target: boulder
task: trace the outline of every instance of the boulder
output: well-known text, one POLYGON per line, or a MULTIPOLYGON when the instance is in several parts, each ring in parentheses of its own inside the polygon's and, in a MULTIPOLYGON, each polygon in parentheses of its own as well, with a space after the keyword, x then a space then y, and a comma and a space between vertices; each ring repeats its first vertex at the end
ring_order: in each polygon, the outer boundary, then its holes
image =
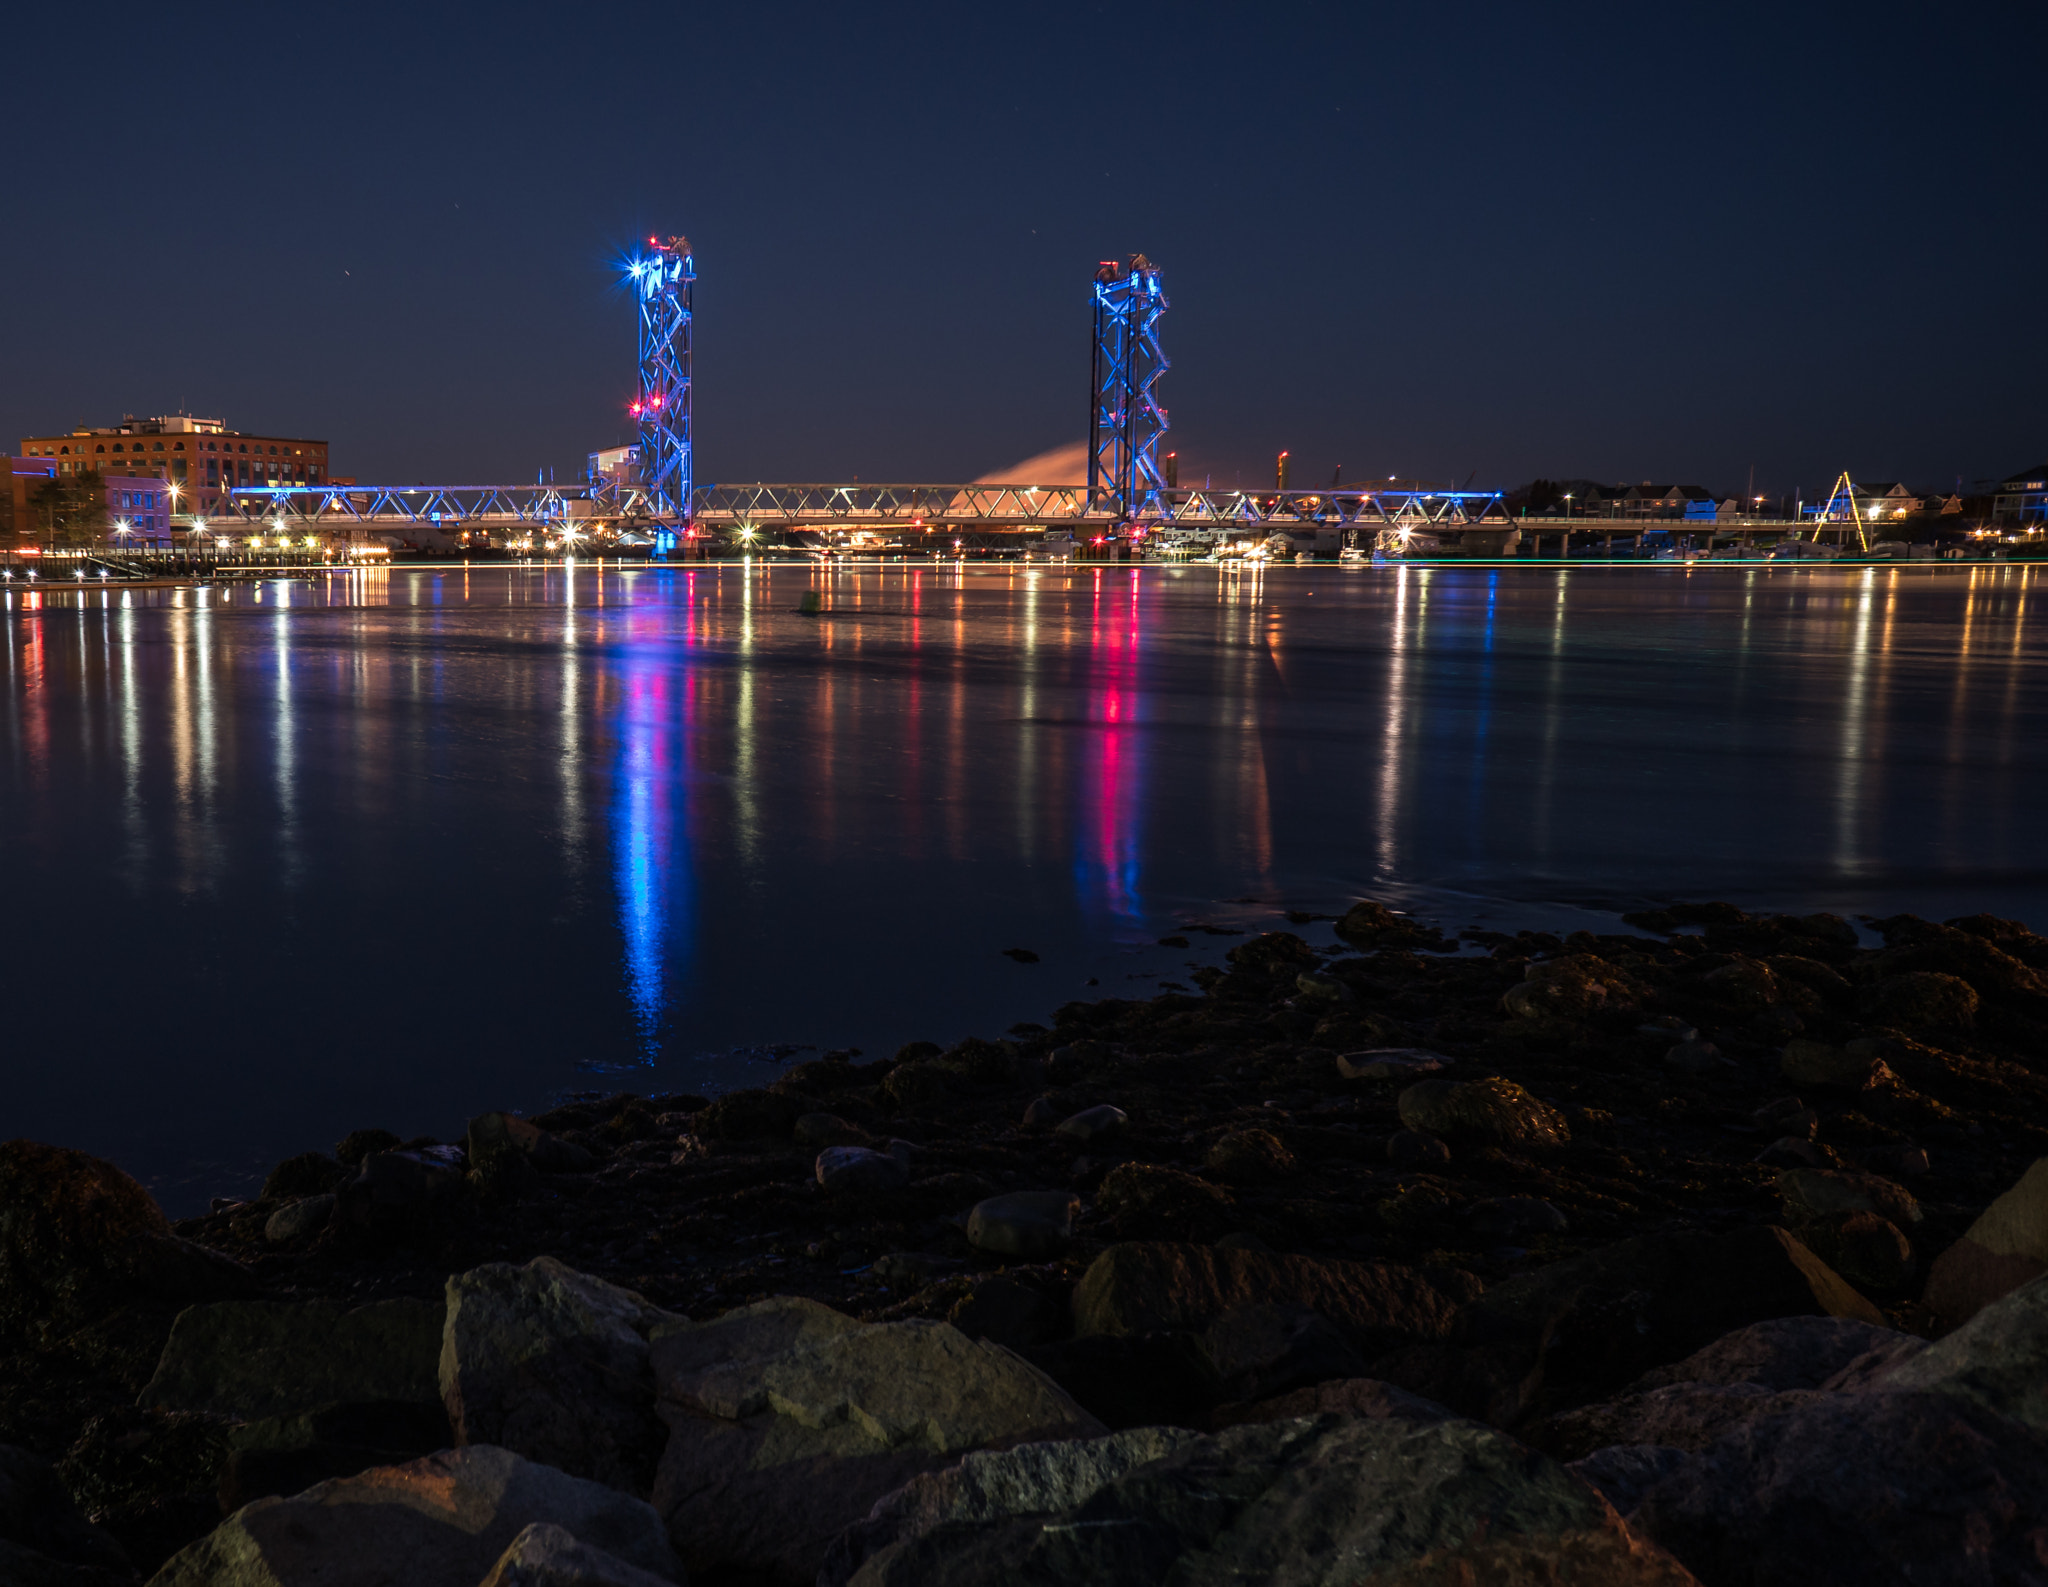
POLYGON ((1445 1407, 1385 1381, 1361 1377, 1325 1381, 1261 1401, 1220 1406, 1214 1416, 1217 1427, 1329 1415, 1393 1419, 1422 1424, 1453 1418, 1454 1413, 1445 1407))
POLYGON ((1348 985, 1334 977, 1305 971, 1297 974, 1295 981, 1296 990, 1302 997, 1315 1001, 1337 1004, 1351 1004, 1357 1001, 1356 996, 1348 985))
POLYGON ((438 1367, 438 1384, 459 1444, 494 1444, 570 1473, 644 1495, 649 1490, 665 1433, 654 1409, 655 1383, 647 1336, 667 1316, 637 1294, 576 1271, 551 1257, 540 1257, 521 1267, 496 1262, 448 1278, 446 1316, 438 1367))
POLYGON ((1402 1124, 1412 1130, 1522 1150, 1557 1147, 1569 1143, 1570 1131, 1563 1115, 1510 1080, 1494 1077, 1474 1081, 1424 1080, 1403 1090, 1396 1101, 1402 1124))
POLYGON ((701 1323, 675 1317, 657 1322, 650 1333, 650 1358, 657 1383, 688 1376, 721 1364, 763 1359, 852 1332, 862 1326, 852 1318, 809 1298, 783 1296, 752 1303, 701 1323))
POLYGON ((971 1341, 946 1323, 918 1320, 840 1330, 776 1354, 713 1362, 662 1376, 662 1411, 672 1430, 654 1496, 691 1568, 749 1570, 790 1583, 814 1580, 833 1538, 911 1476, 949 1464, 970 1449, 1099 1434, 1106 1430, 1040 1373, 1001 1346, 971 1341))
POLYGON ((312 1195, 290 1203, 272 1214, 265 1222, 264 1239, 270 1244, 290 1244, 317 1234, 331 1220, 338 1203, 338 1197, 331 1193, 312 1195))
POLYGON ((1133 1335, 1166 1330, 1202 1331, 1233 1307, 1256 1303, 1290 1304, 1322 1315, 1360 1351, 1384 1350, 1412 1340, 1442 1337, 1453 1323, 1454 1303, 1419 1273, 1400 1266, 1267 1253, 1178 1242, 1146 1242, 1115 1245, 1092 1262, 1073 1293, 1072 1304, 1077 1334, 1133 1335))
POLYGON ((870 1138, 865 1130, 834 1114, 826 1112, 800 1114, 793 1127, 793 1136, 798 1147, 816 1151, 832 1147, 869 1145, 870 1138))
POLYGON ((0 1444, 0 1581, 25 1587, 64 1583, 72 1587, 109 1587, 134 1580, 131 1565, 118 1542, 85 1520, 49 1462, 25 1449, 0 1444))
POLYGON ((112 1164, 79 1152, 22 1139, 0 1143, 0 1331, 17 1333, 32 1343, 43 1343, 120 1313, 150 1312, 152 1333, 176 1307, 251 1293, 255 1280, 240 1264, 175 1236, 165 1215, 141 1186, 112 1164))
POLYGON ((247 1423, 273 1421, 282 1424, 265 1442, 299 1442, 282 1425, 342 1406, 406 1405, 437 1410, 442 1400, 437 1378, 445 1314, 442 1304, 394 1298, 346 1310, 325 1302, 236 1301, 193 1306, 178 1314, 153 1376, 138 1403, 158 1410, 201 1412, 247 1423))
POLYGON ((1071 1238, 1072 1222, 1078 1210, 1078 1199, 1071 1192, 1043 1191, 1019 1191, 984 1199, 971 1209, 966 1224, 967 1240, 977 1249, 1000 1255, 1034 1258, 1057 1254, 1071 1238))
POLYGON ((1051 1514, 1084 1504, 1113 1480, 1196 1441, 1200 1434, 1179 1428, 1144 1427, 1093 1439, 1024 1444, 1004 1451, 970 1453, 954 1465, 916 1477, 878 1501, 871 1512, 836 1538, 818 1575, 816 1587, 844 1587, 867 1562, 941 1526, 965 1525, 1018 1516, 1051 1514))
POLYGON ((1235 1201, 1229 1193, 1194 1174, 1150 1163, 1125 1163, 1106 1174, 1096 1193, 1096 1211, 1114 1220, 1116 1233, 1125 1238, 1156 1238, 1177 1236, 1200 1240, 1212 1239, 1226 1231, 1234 1220, 1235 1201))
POLYGON ((1581 1025, 1588 1017, 1607 1009, 1633 1005, 1640 991, 1623 970, 1592 954, 1574 954, 1529 963, 1522 982, 1510 987, 1502 999, 1502 1008, 1536 1035, 1559 1035, 1581 1025))
POLYGON ((1654 1445, 1617 1445, 1599 1449, 1584 1458, 1567 1463, 1567 1469, 1602 1493, 1620 1514, 1627 1518, 1637 1508, 1644 1493, 1688 1463, 1692 1456, 1684 1450, 1654 1445))
POLYGON ((692 1133, 705 1139, 730 1140, 767 1139, 786 1141, 791 1137, 797 1119, 807 1110, 800 1098, 765 1089, 742 1089, 719 1096, 692 1118, 692 1133))
POLYGON ((1366 949, 1393 947, 1451 947, 1433 928, 1425 927, 1409 916, 1395 912, 1373 900, 1362 900, 1352 906, 1333 926, 1336 934, 1355 947, 1366 949))
POLYGON ((1023 1128, 1033 1130, 1049 1129, 1057 1123, 1060 1115, 1058 1107, 1049 1097, 1040 1096, 1027 1105, 1020 1122, 1023 1128))
POLYGON ((481 1582, 527 1527, 547 1523, 665 1582, 679 1579, 677 1562, 658 1515, 644 1502, 497 1448, 478 1445, 319 1484, 293 1498, 263 1498, 235 1512, 210 1535, 179 1552, 152 1578, 151 1587, 384 1587, 481 1582))
POLYGON ((1791 1168, 1778 1174, 1778 1187, 1788 1215, 1805 1218, 1872 1212, 1906 1227, 1921 1222, 1923 1215, 1911 1194, 1893 1182, 1873 1174, 1791 1168))
POLYGON ((364 1158, 360 1172, 339 1191, 333 1222, 348 1236, 375 1242, 426 1238, 462 1209, 464 1179, 446 1160, 411 1150, 375 1151, 364 1158))
POLYGON ((349 1169, 360 1169, 369 1155, 399 1148, 403 1145, 402 1138, 387 1130, 373 1128, 352 1131, 335 1145, 334 1157, 349 1169))
POLYGON ((273 1168, 262 1186, 260 1199, 279 1200, 315 1196, 334 1191, 350 1177, 350 1170, 334 1158, 319 1152, 308 1152, 281 1161, 273 1168))
POLYGON ((1545 1401, 1571 1403, 1617 1386, 1655 1366, 1681 1359, 1735 1329, 1767 1318, 1814 1315, 1853 1318, 1881 1328, 1886 1320, 1876 1307, 1785 1230, 1760 1225, 1717 1235, 1686 1231, 1636 1237, 1565 1259, 1495 1286, 1463 1310, 1459 1335, 1468 1344, 1520 1342, 1541 1361, 1545 1401))
POLYGON ((1128 1122, 1128 1115, 1122 1110, 1107 1103, 1083 1110, 1067 1118, 1057 1125, 1054 1132, 1057 1136, 1078 1142, 1089 1142, 1106 1139, 1121 1134, 1128 1122))
POLYGON ((1453 1059, 1421 1049, 1406 1048, 1367 1049, 1340 1055, 1336 1061, 1339 1072, 1344 1078, 1389 1081, 1414 1081, 1447 1070, 1455 1064, 1453 1059))
POLYGON ((1292 1176, 1299 1169, 1294 1155, 1278 1137, 1268 1130, 1253 1128, 1230 1131, 1212 1144, 1205 1156, 1205 1167, 1222 1178, 1242 1184, 1267 1183, 1292 1176))
POLYGON ((1813 1251, 1850 1282, 1879 1295, 1895 1295, 1904 1290, 1914 1278, 1916 1267, 1912 1244, 1903 1230, 1875 1213, 1863 1212, 1794 1225, 1813 1251))
POLYGON ((674 1578, 654 1573, 606 1551, 584 1544, 565 1528, 551 1523, 535 1523, 520 1531, 479 1587, 673 1587, 674 1578))
POLYGON ((596 1158, 587 1148, 565 1140, 516 1115, 492 1111, 469 1121, 466 1138, 468 1158, 472 1167, 484 1171, 494 1157, 507 1152, 518 1152, 539 1173, 584 1173, 596 1166, 596 1158))
POLYGON ((1977 992, 1969 983, 1953 975, 1927 970, 1915 970, 1881 977, 1865 986, 1859 998, 1862 1013, 1873 1021, 1910 1030, 1921 1028, 1966 1029, 1972 1025, 1980 1000, 1977 992))
POLYGON ((1861 1091, 1881 1082, 1890 1073, 1875 1055, 1808 1039, 1796 1039, 1786 1043, 1781 1051, 1780 1072, 1787 1081, 1796 1085, 1852 1092, 1861 1091))
POLYGON ((1457 1420, 1420 1425, 1394 1419, 1324 1417, 1238 1426, 1192 1441, 1107 1481, 1082 1503, 1059 1510, 947 1520, 889 1541, 848 1578, 848 1587, 934 1587, 969 1582, 1117 1583, 1121 1587, 1238 1582, 1403 1584, 1567 1582, 1584 1587, 1691 1587, 1693 1578, 1661 1551, 1633 1535, 1598 1494, 1559 1466, 1493 1429, 1457 1420))
POLYGON ((922 1058, 897 1064, 882 1081, 881 1089, 886 1098, 899 1108, 913 1108, 941 1103, 953 1095, 965 1081, 957 1070, 937 1058, 922 1058))
POLYGON ((1814 1390, 1774 1391, 1752 1383, 1728 1385, 1680 1383, 1615 1400, 1584 1406, 1516 1430, 1519 1438, 1559 1460, 1574 1461, 1613 1445, 1652 1445, 1692 1452, 1707 1449, 1731 1429, 1749 1421, 1799 1408, 1825 1396, 1814 1390))
POLYGON ((1923 1299, 1939 1333, 1962 1326, 1984 1306, 2048 1271, 2048 1157, 2033 1163, 2011 1189, 2000 1195, 1955 1243, 1933 1261, 1923 1299))
POLYGON ((1673 1553, 1706 1583, 1857 1587, 2035 1581, 2041 1576, 2043 1495, 2048 1493, 2048 1436, 1949 1395, 1921 1393, 1824 1394, 1797 1408, 1741 1423, 1707 1450, 1684 1459, 1644 1492, 1629 1525, 1673 1553))
POLYGON ((1326 1319, 1302 1306, 1260 1301, 1235 1306, 1211 1321, 1201 1339, 1219 1378, 1218 1393, 1224 1401, 1247 1402, 1267 1399, 1294 1389, 1333 1379, 1364 1377, 1365 1361, 1341 1331, 1326 1319))
POLYGON ((1010 1349, 1024 1349, 1045 1343, 1067 1330, 1068 1322, 1066 1307, 1036 1285, 999 1273, 981 1280, 949 1310, 947 1320, 970 1339, 986 1339, 1010 1349))
POLYGON ((1630 1386, 1637 1393, 1680 1383, 1726 1386, 1751 1383, 1773 1391, 1806 1390, 1842 1386, 1835 1381, 1860 1364, 1880 1360, 1891 1364, 1918 1353, 1926 1343, 1911 1335, 1852 1317, 1810 1315, 1769 1318, 1732 1331, 1681 1360, 1652 1370, 1630 1386))
POLYGON ((842 1145, 828 1147, 818 1155, 814 1168, 815 1179, 821 1189, 838 1194, 854 1194, 898 1189, 908 1184, 911 1175, 908 1148, 899 1153, 883 1152, 860 1146, 842 1145))
POLYGON ((1979 1310, 1967 1323, 1884 1373, 1874 1385, 1888 1391, 1926 1391, 1952 1395, 2048 1434, 2048 1275, 2043 1275, 1979 1310))

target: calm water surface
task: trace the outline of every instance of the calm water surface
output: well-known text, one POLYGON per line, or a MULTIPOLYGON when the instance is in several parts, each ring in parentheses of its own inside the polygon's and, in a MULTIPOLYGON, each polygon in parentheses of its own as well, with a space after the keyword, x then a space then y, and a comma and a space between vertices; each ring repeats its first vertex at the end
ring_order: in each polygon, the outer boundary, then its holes
POLYGON ((1197 933, 1193 951, 1154 945, 1193 924, 1268 925, 1283 908, 1332 909, 1365 892, 1460 924, 1595 923, 1650 898, 1715 896, 1774 907, 2048 916, 2039 574, 2033 569, 1305 569, 743 568, 402 570, 216 590, 1 596, 7 1080, 0 1129, 90 1148, 135 1170, 177 1211, 250 1186, 270 1162, 364 1124, 448 1135, 484 1106, 535 1107, 572 1088, 712 1090, 771 1077, 774 1047, 864 1047, 1000 1031, 1075 996, 1149 992, 1229 943, 1197 933), (794 610, 815 586, 832 614, 794 610))

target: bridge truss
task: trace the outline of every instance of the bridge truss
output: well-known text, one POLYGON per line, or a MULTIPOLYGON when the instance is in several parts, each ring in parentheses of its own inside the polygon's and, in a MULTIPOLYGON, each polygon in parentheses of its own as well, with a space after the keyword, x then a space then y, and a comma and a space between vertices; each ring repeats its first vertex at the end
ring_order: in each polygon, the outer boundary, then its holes
POLYGON ((1159 404, 1154 387, 1170 365, 1159 342, 1158 319, 1170 304, 1162 292, 1159 271, 1143 254, 1135 254, 1126 266, 1106 260, 1098 268, 1093 289, 1094 323, 1088 488, 1091 497, 1113 516, 1134 520, 1158 510, 1167 483, 1158 458, 1158 443, 1168 428, 1168 414, 1159 404))
MULTIPOLYGON (((701 532, 738 531, 750 538, 794 531, 849 529, 1110 532, 1235 532, 1311 528, 1434 529, 1508 523, 1498 492, 1412 490, 1226 491, 1162 488, 1152 492, 1149 511, 1134 521, 1083 485, 757 483, 696 489, 688 521, 701 532)), ((197 525, 217 534, 310 528, 403 531, 414 528, 614 535, 654 527, 667 519, 665 506, 648 487, 600 482, 584 485, 250 487, 224 494, 210 519, 197 525)))

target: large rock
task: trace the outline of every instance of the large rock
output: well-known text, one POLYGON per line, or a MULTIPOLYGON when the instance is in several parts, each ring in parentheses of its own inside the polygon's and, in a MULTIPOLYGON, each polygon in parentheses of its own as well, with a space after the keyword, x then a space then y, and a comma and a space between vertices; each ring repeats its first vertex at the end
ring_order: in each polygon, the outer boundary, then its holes
POLYGON ((1519 1340, 1540 1353, 1544 1405, 1574 1403, 1616 1386, 1656 1366, 1679 1360, 1737 1328, 1763 1319, 1807 1315, 1847 1317, 1883 1328, 1884 1314, 1791 1235, 1776 1227, 1756 1226, 1718 1235, 1686 1231, 1637 1237, 1566 1259, 1496 1286, 1466 1308, 1460 1318, 1459 1336, 1472 1344, 1519 1340))
POLYGON ((1056 1254, 1064 1248, 1071 1236, 1073 1218, 1078 1210, 1078 1198, 1069 1192, 1017 1191, 985 1199, 971 1209, 965 1230, 968 1241, 977 1249, 999 1255, 1038 1258, 1056 1254))
POLYGON ((1984 1306, 2048 1271, 2048 1157, 2036 1161, 2009 1190, 1996 1199, 1958 1241, 1933 1262, 1923 1298, 1938 1332, 1946 1332, 1964 1324, 1984 1306))
POLYGON ((1420 1274, 1409 1268, 1173 1242, 1143 1242, 1113 1246, 1090 1265, 1073 1293, 1072 1304, 1077 1334, 1134 1335, 1166 1330, 1203 1331, 1227 1311, 1250 1304, 1290 1305, 1321 1314, 1360 1350, 1391 1349, 1410 1340, 1442 1337, 1452 1325, 1455 1304, 1420 1274))
POLYGON ((501 1445, 534 1460, 641 1494, 648 1492, 665 1435, 654 1409, 655 1381, 649 1355, 648 1332, 669 1317, 636 1294, 574 1270, 548 1256, 520 1267, 494 1263, 448 1278, 446 1320, 438 1366, 439 1386, 459 1443, 501 1445))
POLYGON ((2043 1275, 1977 1312, 1968 1323, 1883 1374, 1875 1386, 1888 1391, 1928 1391, 1954 1395, 2048 1434, 2048 1275, 2043 1275))
POLYGON ((536 1523, 525 1528, 508 1547, 479 1587, 671 1587, 670 1579, 630 1563, 613 1554, 581 1542, 564 1527, 548 1523, 536 1523))
POLYGON ((1120 1587, 1212 1587, 1251 1582, 1327 1587, 1364 1583, 1407 1587, 1548 1582, 1587 1587, 1690 1587, 1694 1579, 1665 1554, 1631 1534, 1604 1499, 1561 1467, 1490 1428, 1456 1420, 1424 1425, 1389 1419, 1319 1417, 1233 1428, 1196 1440, 1111 1480, 1078 1506, 941 1523, 889 1542, 849 1577, 849 1587, 935 1587, 971 1582, 1112 1583, 1120 1587))
POLYGON ((713 1367, 767 1358, 853 1332, 861 1326, 856 1320, 819 1302, 801 1297, 774 1297, 729 1311, 703 1323, 674 1317, 657 1322, 650 1332, 650 1356, 658 1383, 687 1377, 713 1367))
POLYGON ((0 1328, 39 1344, 121 1312, 166 1310, 250 1293, 256 1287, 250 1274, 236 1262, 176 1237, 160 1208, 139 1184, 111 1164, 87 1154, 25 1140, 0 1142, 0 1328))
POLYGON ((1603 1010, 1633 1005, 1641 991, 1621 969, 1594 955, 1578 954, 1529 963, 1523 981, 1510 988, 1502 999, 1503 1009, 1539 1035, 1564 1034, 1603 1010))
POLYGON ((1517 1149, 1553 1148, 1568 1143, 1571 1135, 1563 1115, 1510 1080, 1494 1077, 1474 1081, 1424 1080, 1403 1090, 1396 1101, 1401 1121, 1408 1129, 1517 1149))
POLYGON ((206 1412, 244 1422, 301 1417, 333 1406, 395 1402, 438 1406, 441 1400, 437 1379, 445 1310, 440 1303, 395 1298, 348 1309, 322 1302, 235 1301, 194 1306, 179 1314, 140 1404, 162 1410, 206 1412))
POLYGON ((519 1116, 502 1112, 489 1112, 469 1121, 466 1136, 467 1153, 472 1167, 482 1168, 493 1156, 510 1150, 526 1158, 537 1172, 545 1173, 572 1173, 588 1171, 596 1165, 596 1158, 587 1148, 561 1138, 519 1116))
POLYGON ((49 1463, 29 1451, 0 1444, 0 1581, 15 1587, 41 1587, 44 1582, 80 1587, 114 1587, 115 1583, 132 1581, 133 1573, 125 1553, 111 1537, 85 1521, 49 1463))
POLYGON ((176 1554, 152 1579, 151 1587, 438 1587, 481 1582, 524 1529, 538 1523, 562 1527, 577 1539, 669 1582, 679 1579, 677 1562, 658 1515, 644 1502, 497 1448, 478 1446, 320 1484, 293 1498, 264 1498, 237 1511, 207 1537, 176 1554))
POLYGON ((1576 1461, 1608 1446, 1652 1445, 1689 1451, 1705 1450, 1739 1424, 1796 1409, 1824 1397, 1815 1390, 1774 1391, 1752 1383, 1721 1385, 1681 1383, 1582 1407, 1517 1430, 1523 1440, 1562 1461, 1576 1461))
POLYGON ((1219 1394, 1226 1401, 1246 1402, 1264 1400, 1297 1388, 1333 1379, 1364 1377, 1365 1361, 1334 1323, 1317 1313, 1298 1306, 1259 1301, 1232 1308, 1213 1320, 1204 1332, 1203 1343, 1219 1378, 1219 1394))
POLYGON ((339 1190, 332 1220, 338 1231, 351 1240, 372 1245, 428 1240, 467 1210, 463 1177, 446 1158, 408 1150, 374 1151, 364 1158, 360 1172, 339 1190))
POLYGON ((1732 1331, 1680 1361, 1649 1371, 1631 1387, 1639 1393, 1682 1382, 1719 1386, 1753 1384, 1775 1392, 1861 1386, 1842 1382, 1844 1375, 1862 1367, 1867 1373, 1894 1365, 1926 1348, 1923 1339, 1853 1317, 1810 1315, 1766 1319, 1732 1331))
MULTIPOLYGON (((683 1366, 664 1351, 661 1408, 672 1430, 656 1484, 655 1500, 692 1569, 722 1567, 760 1572, 775 1581, 810 1582, 834 1537, 890 1490, 973 1449, 1104 1433, 1105 1429, 1043 1375, 1000 1346, 972 1341, 944 1322, 909 1321, 823 1332, 778 1353, 703 1361, 708 1338, 696 1335, 698 1364, 683 1366)), ((726 1337, 739 1348, 769 1329, 809 1330, 815 1319, 782 1308, 752 1317, 726 1337)))
POLYGON ((1215 1418, 1219 1426, 1298 1419, 1322 1415, 1386 1418, 1422 1424, 1451 1419, 1454 1413, 1441 1405, 1386 1382, 1370 1378, 1350 1378, 1322 1382, 1258 1402, 1220 1407, 1215 1418))
POLYGON ((1209 1241, 1229 1228, 1235 1220, 1235 1200, 1228 1192, 1191 1173, 1165 1166, 1146 1163, 1125 1163, 1112 1170, 1102 1181, 1095 1196, 1096 1212, 1114 1221, 1116 1234, 1125 1239, 1174 1238, 1209 1241))
POLYGON ((1967 982, 1955 976, 1933 971, 1917 970, 1882 977, 1866 985, 1859 996, 1863 1014, 1881 1023, 1911 1030, 1924 1028, 1967 1029, 1972 1025, 1980 1001, 1977 991, 1967 982))
POLYGON ((1742 1423, 1705 1452, 1679 1462, 1644 1494, 1629 1524, 1668 1549, 1712 1587, 1910 1587, 2039 1581, 2043 1570, 2041 1520, 2048 1504, 2048 1436, 1949 1395, 1920 1393, 1822 1395, 1800 1408, 1742 1423))
POLYGON ((1051 1514, 1084 1504, 1104 1487, 1133 1470, 1199 1441, 1199 1433, 1178 1428, 1146 1427, 1094 1439, 1025 1444, 1003 1451, 969 1453, 957 1464, 918 1476, 878 1501, 870 1513, 836 1538, 817 1577, 818 1587, 843 1587, 867 1562, 941 1526, 959 1526, 1034 1514, 1051 1514))

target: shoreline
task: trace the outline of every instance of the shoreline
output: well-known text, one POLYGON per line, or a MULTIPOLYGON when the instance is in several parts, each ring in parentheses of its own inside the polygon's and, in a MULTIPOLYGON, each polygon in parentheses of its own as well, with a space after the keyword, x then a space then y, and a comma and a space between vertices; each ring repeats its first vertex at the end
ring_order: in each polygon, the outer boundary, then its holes
MULTIPOLYGON (((1704 1343, 1656 1310, 1621 1320, 1580 1314, 1572 1352, 1499 1322, 1498 1338, 1472 1332, 1494 1297, 1542 1286, 1538 1275, 1619 1260, 1653 1273, 1658 1241, 1730 1253, 1731 1327, 1778 1315, 1767 1296, 1737 1316, 1780 1234, 1856 1299, 1869 1326, 1926 1339, 1956 1324, 1940 1273, 1980 1216, 2048 1147, 2048 938, 1992 917, 1869 920, 1883 947, 1837 916, 1761 916, 1716 903, 1636 912, 1617 933, 1467 932, 1461 941, 1368 902, 1344 915, 1328 950, 1285 930, 1244 937, 1188 991, 1063 1004, 1051 1024, 862 1063, 831 1053, 722 1096, 591 1094, 531 1117, 484 1112, 452 1142, 366 1129, 275 1167, 260 1197, 161 1227, 198 1265, 182 1278, 97 1289, 72 1269, 83 1257, 0 1236, 0 1439, 55 1463, 75 1499, 145 1573, 220 1522, 222 1504, 428 1449, 317 1438, 269 1465, 239 1456, 221 1418, 136 1407, 186 1303, 239 1296, 289 1305, 439 1304, 452 1275, 549 1258, 695 1324, 791 1295, 870 1325, 924 1319, 1016 1352, 1106 1428, 1173 1425, 1212 1435, 1263 1389, 1367 1379, 1562 1452, 1557 1426, 1704 1343), (1212 1324, 1193 1367, 1177 1326, 1106 1358, 1083 1323, 1097 1275, 1154 1248, 1211 1252, 1200 1261, 1269 1272, 1404 1273, 1457 1323, 1362 1332, 1340 1317, 1337 1335, 1286 1339, 1232 1378, 1212 1324)), ((42 1179, 131 1185, 115 1168, 39 1147, 42 1179)), ((0 1206, 43 1192, 0 1166, 0 1206)), ((1648 1286, 1685 1290, 1675 1270, 1648 1286)))

